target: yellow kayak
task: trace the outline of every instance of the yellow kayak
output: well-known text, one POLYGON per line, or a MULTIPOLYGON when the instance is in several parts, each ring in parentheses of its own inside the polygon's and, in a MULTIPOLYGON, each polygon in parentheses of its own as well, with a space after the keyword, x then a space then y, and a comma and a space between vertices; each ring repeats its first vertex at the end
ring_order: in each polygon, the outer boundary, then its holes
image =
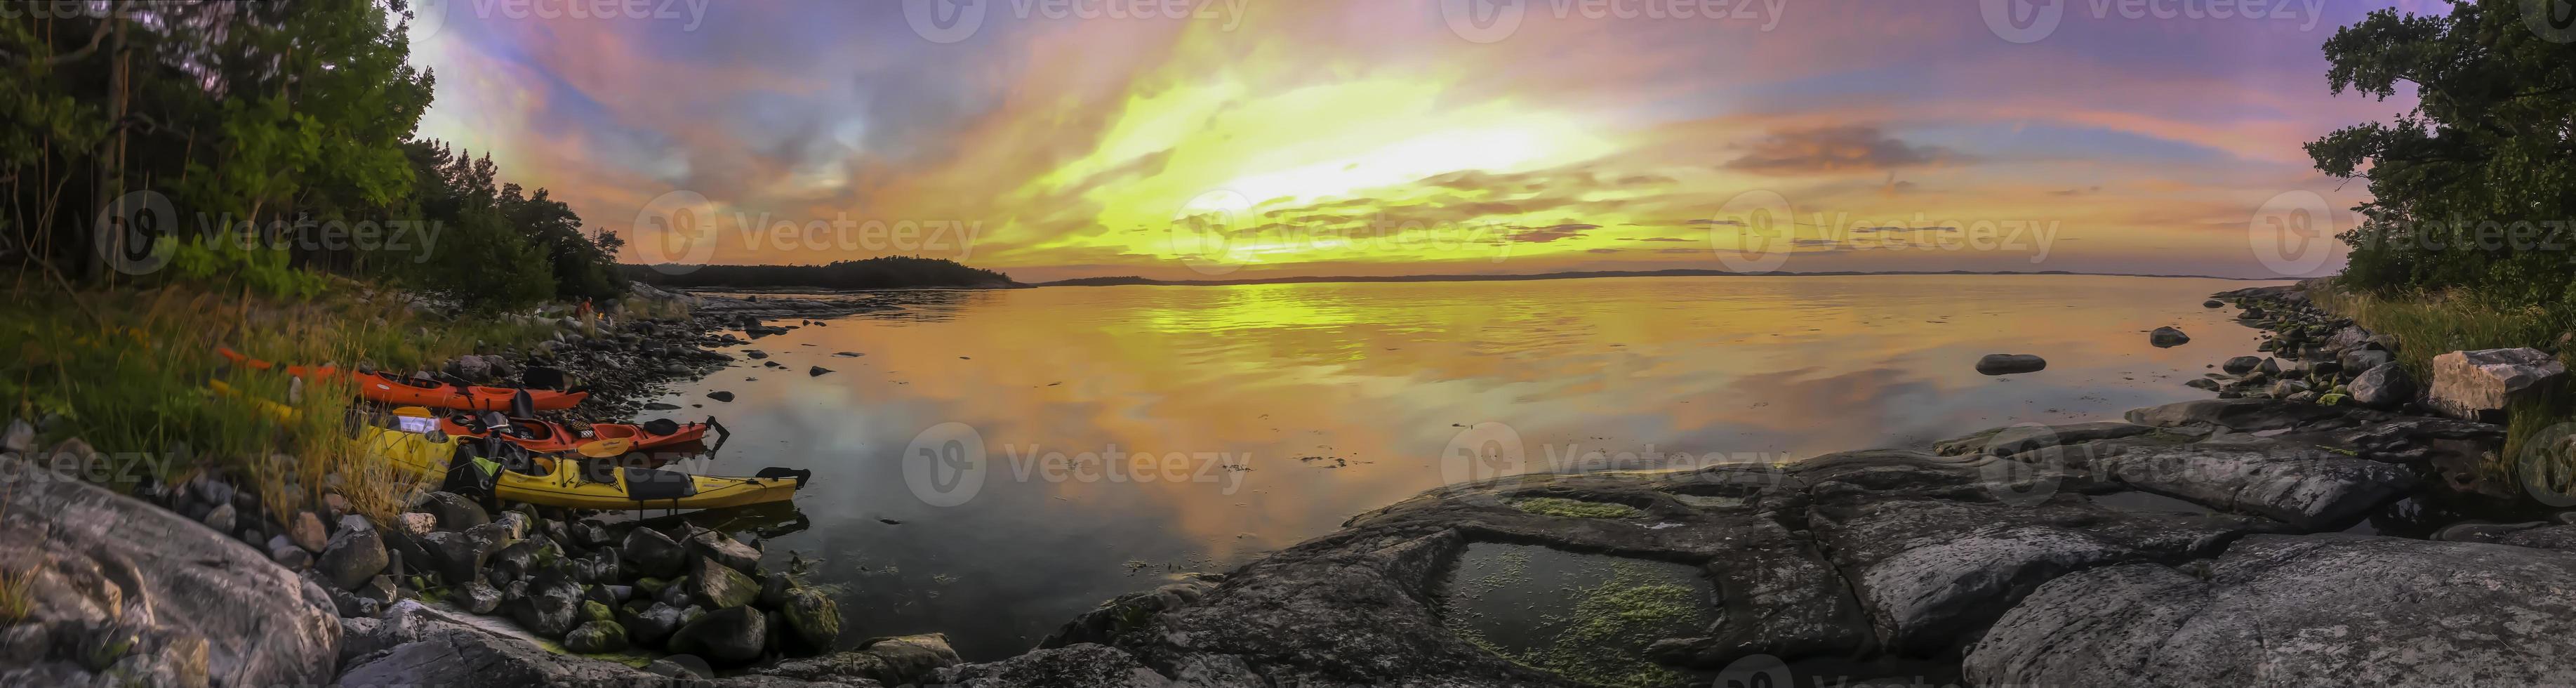
MULTIPOLYGON (((605 510, 680 509, 710 509, 789 501, 802 485, 804 472, 770 468, 753 477, 704 476, 666 470, 600 465, 592 475, 584 475, 580 462, 541 455, 534 458, 533 474, 503 469, 494 481, 494 494, 501 500, 556 507, 605 510)), ((360 440, 371 455, 383 457, 427 480, 443 479, 456 449, 455 440, 435 441, 423 434, 366 426, 360 440)))

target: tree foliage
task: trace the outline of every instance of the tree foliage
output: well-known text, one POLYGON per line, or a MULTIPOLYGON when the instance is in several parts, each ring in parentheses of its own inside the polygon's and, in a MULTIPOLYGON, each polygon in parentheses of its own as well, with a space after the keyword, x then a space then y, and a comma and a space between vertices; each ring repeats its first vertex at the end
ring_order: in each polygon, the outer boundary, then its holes
POLYGON ((2343 237, 2353 248, 2345 279, 2354 286, 2381 291, 2439 291, 2503 306, 2536 306, 2557 314, 2576 310, 2576 192, 2576 41, 2576 32, 2525 12, 2536 4, 2514 0, 2456 0, 2447 16, 2410 15, 2383 9, 2340 31, 2324 44, 2331 88, 2387 99, 2412 91, 2420 104, 2392 120, 2347 127, 2306 145, 2319 170, 2339 177, 2367 179, 2373 200, 2359 207, 2364 223, 2343 237))
POLYGON ((840 289, 872 289, 930 287, 1006 287, 1015 285, 1007 275, 996 271, 974 268, 948 260, 901 256, 884 256, 819 265, 716 265, 694 266, 627 266, 628 276, 637 281, 672 287, 764 288, 789 287, 840 289))
POLYGON ((414 133, 433 96, 435 76, 410 64, 407 0, 303 0, 291 2, 93 2, 23 3, 0 18, 0 190, 9 204, 0 210, 0 251, 21 265, 93 280, 119 279, 107 256, 143 254, 150 246, 215 248, 222 241, 284 247, 295 268, 390 278, 443 294, 472 309, 516 308, 549 298, 604 298, 623 292, 612 259, 619 242, 613 235, 586 236, 579 217, 545 192, 501 184, 488 156, 477 161, 414 133), (402 225, 437 241, 353 242, 352 225, 402 225), (166 200, 169 217, 137 212, 134 191, 166 200))

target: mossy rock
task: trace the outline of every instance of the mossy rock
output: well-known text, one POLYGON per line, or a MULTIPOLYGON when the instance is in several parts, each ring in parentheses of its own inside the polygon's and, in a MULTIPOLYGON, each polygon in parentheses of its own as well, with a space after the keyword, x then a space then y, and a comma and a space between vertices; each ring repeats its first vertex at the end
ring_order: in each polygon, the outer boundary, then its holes
POLYGON ((592 655, 624 651, 629 645, 626 629, 612 621, 591 621, 568 634, 562 644, 568 651, 579 654, 592 655))
POLYGON ((841 615, 836 601, 822 590, 805 587, 788 589, 781 611, 794 635, 808 647, 820 651, 827 651, 834 647, 841 632, 841 615))
POLYGON ((2342 405, 2347 402, 2349 398, 2346 394, 2338 393, 2329 393, 2318 397, 2317 404, 2325 406, 2337 406, 2342 405))
POLYGON ((1512 499, 1509 504, 1528 513, 1565 518, 1603 518, 1608 519, 1641 517, 1645 513, 1636 508, 1620 504, 1551 497, 1512 499))
POLYGON ((582 607, 582 619, 593 622, 607 621, 614 622, 616 617, 612 608, 596 600, 586 600, 582 607))

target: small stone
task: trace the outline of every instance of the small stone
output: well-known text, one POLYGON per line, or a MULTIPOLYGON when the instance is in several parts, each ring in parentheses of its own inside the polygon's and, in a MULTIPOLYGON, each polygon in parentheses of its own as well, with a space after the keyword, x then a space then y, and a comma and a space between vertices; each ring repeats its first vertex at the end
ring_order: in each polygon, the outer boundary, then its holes
POLYGON ((809 369, 809 377, 820 376, 835 371, 818 366, 814 366, 809 369))
POLYGON ((236 526, 237 512, 231 503, 223 503, 209 511, 201 521, 206 526, 220 533, 232 533, 236 526))
POLYGON ((2151 344, 2160 348, 2169 348, 2187 343, 2191 340, 2184 332, 2174 327, 2167 326, 2157 328, 2151 332, 2150 339, 2151 344))
POLYGON ((298 512, 288 520, 285 536, 294 544, 314 553, 321 553, 327 545, 329 536, 319 515, 311 511, 307 510, 298 512))
POLYGON ((645 646, 659 646, 683 624, 683 609, 656 602, 624 621, 630 633, 630 642, 645 646))
POLYGON ((354 589, 381 573, 389 566, 389 558, 381 539, 372 526, 361 516, 343 517, 340 530, 329 539, 321 555, 315 562, 314 567, 327 581, 344 589, 354 589))
POLYGON ((721 402, 731 402, 736 398, 733 392, 727 391, 715 391, 707 394, 708 398, 721 402))
POLYGON ((500 590, 480 581, 474 581, 462 585, 458 593, 462 607, 475 614, 490 614, 496 610, 502 602, 502 594, 500 590))
POLYGON ((8 425, 5 433, 0 433, 0 452, 25 454, 33 451, 35 444, 35 427, 21 419, 12 419, 8 425))
MULTIPOLYGON (((585 621, 614 621, 615 617, 611 607, 597 600, 585 600, 581 607, 581 618, 585 621)), ((586 590, 585 594, 589 594, 586 590)))
POLYGON ((397 515, 392 525, 394 529, 405 535, 416 537, 426 535, 437 530, 437 518, 429 513, 409 512, 397 515))
POLYGON ((1975 367, 1977 372, 1988 375, 2000 375, 2020 373, 2035 372, 2045 369, 2046 361, 2037 355, 2023 354, 1990 354, 1980 358, 1975 367))
POLYGON ((285 568, 292 570, 301 570, 309 566, 312 560, 312 554, 301 548, 289 545, 283 548, 272 549, 270 553, 272 561, 285 568))
POLYGON ((624 651, 629 645, 626 629, 612 621, 595 620, 581 626, 567 635, 563 641, 566 649, 576 654, 598 654, 624 651))
POLYGON ((2265 360, 2255 356, 2239 356, 2226 360, 2220 368, 2227 373, 2237 375, 2242 375, 2253 371, 2265 360))

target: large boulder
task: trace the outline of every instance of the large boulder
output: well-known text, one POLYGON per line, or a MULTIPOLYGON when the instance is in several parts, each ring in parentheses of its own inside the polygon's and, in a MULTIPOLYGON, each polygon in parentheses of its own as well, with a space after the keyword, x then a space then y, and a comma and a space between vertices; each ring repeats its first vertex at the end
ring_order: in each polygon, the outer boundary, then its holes
POLYGON ((636 645, 648 647, 660 647, 683 623, 683 611, 679 608, 655 602, 642 611, 621 620, 622 624, 628 628, 630 641, 636 645))
POLYGON ((2414 399, 2417 392, 2415 382, 2400 365, 2393 363, 2384 363, 2358 374, 2347 387, 2354 402, 2367 407, 2385 409, 2394 408, 2414 399))
POLYGON ((804 648, 810 651, 825 651, 833 648, 841 632, 841 614, 836 600, 823 590, 807 587, 795 587, 785 591, 783 604, 778 606, 778 612, 785 618, 787 626, 804 648))
POLYGON ((482 580, 482 571, 487 560, 507 544, 506 535, 497 524, 487 523, 464 532, 442 530, 419 538, 418 542, 428 556, 425 563, 451 585, 482 580))
POLYGON ((387 551, 377 531, 364 517, 352 515, 341 518, 340 530, 331 536, 320 556, 313 564, 313 569, 332 585, 344 590, 356 590, 360 584, 385 571, 389 563, 387 551))
POLYGON ((491 516, 482 506, 461 495, 442 491, 428 493, 418 510, 435 515, 440 530, 453 531, 462 531, 491 522, 491 516))
POLYGON ((699 605, 716 610, 750 605, 757 599, 761 589, 760 582, 710 558, 700 558, 693 561, 689 576, 684 583, 691 601, 699 605))
POLYGON ((721 665, 740 665, 760 659, 767 645, 767 622, 764 614, 751 607, 733 607, 708 612, 680 627, 667 641, 668 649, 675 653, 696 655, 721 665))
POLYGON ((2394 361, 2394 355, 2386 350, 2366 348, 2351 348, 2345 350, 2338 358, 2339 365, 2345 370, 2368 370, 2394 361))
POLYGON ((535 634, 547 638, 562 638, 582 622, 581 609, 584 601, 581 589, 567 581, 549 581, 543 585, 532 585, 524 597, 513 603, 512 616, 522 627, 535 634))
POLYGON ((1968 684, 2127 686, 2218 685, 2565 685, 2576 681, 2576 594, 2576 553, 2498 545, 2339 535, 2257 536, 2240 541, 2213 562, 2187 571, 2148 562, 2078 572, 2049 582, 2002 617, 1967 654, 1963 668, 1968 684))
POLYGON ((80 685, 130 682, 186 686, 258 686, 332 683, 341 629, 327 592, 269 561, 269 555, 171 512, 50 471, 13 455, 0 456, 0 484, 10 485, 8 498, 0 501, 0 570, 23 572, 26 616, 10 627, 7 662, 0 662, 0 685, 80 685), (110 634, 123 639, 112 645, 97 641, 110 634))
POLYGON ((630 531, 620 546, 621 560, 634 572, 642 576, 665 579, 679 576, 686 562, 686 552, 680 544, 657 530, 639 527, 630 531))
POLYGON ((687 541, 686 548, 691 555, 711 559, 735 571, 749 572, 757 569, 761 556, 760 552, 720 532, 710 530, 697 533, 687 541))
POLYGON ((2563 378, 2567 369, 2556 357, 2536 349, 2519 348, 2452 352, 2436 356, 2432 364, 2432 382, 2426 401, 2431 408, 2449 417, 2495 423, 2503 422, 2503 413, 2514 400, 2563 378))

